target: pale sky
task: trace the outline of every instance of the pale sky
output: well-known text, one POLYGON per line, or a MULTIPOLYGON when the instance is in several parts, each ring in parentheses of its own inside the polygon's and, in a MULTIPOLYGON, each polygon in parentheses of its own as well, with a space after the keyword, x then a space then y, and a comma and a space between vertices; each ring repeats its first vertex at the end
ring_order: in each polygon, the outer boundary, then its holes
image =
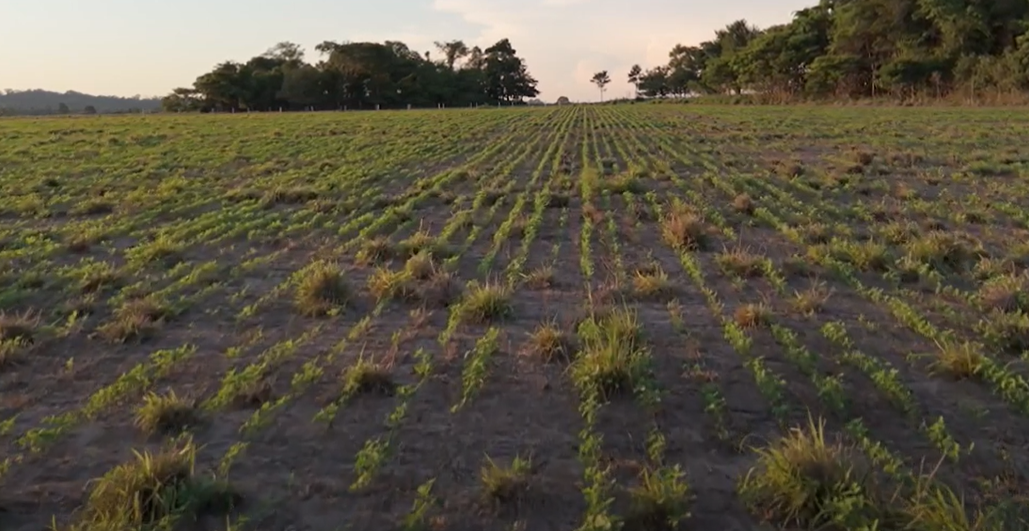
POLYGON ((612 78, 605 97, 621 97, 632 94, 625 75, 634 62, 645 68, 667 63, 667 53, 676 43, 695 44, 712 37, 714 30, 742 17, 762 28, 787 21, 796 10, 816 4, 818 0, 628 0, 307 0, 0 0, 0 89, 74 90, 92 94, 162 96, 177 86, 190 86, 195 78, 223 60, 244 61, 283 40, 304 45, 309 62, 318 59, 313 47, 321 41, 401 40, 418 52, 435 49, 432 42, 459 39, 484 48, 507 36, 539 82, 540 98, 550 102, 562 95, 585 101, 599 99, 597 88, 588 81, 594 72, 607 69, 612 78))

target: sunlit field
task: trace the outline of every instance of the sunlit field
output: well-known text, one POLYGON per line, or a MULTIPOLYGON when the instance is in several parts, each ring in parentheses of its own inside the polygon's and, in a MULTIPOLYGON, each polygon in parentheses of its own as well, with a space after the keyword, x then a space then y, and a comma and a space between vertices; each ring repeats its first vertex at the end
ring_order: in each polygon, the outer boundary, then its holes
POLYGON ((755 107, 639 104, 511 109, 3 119, 0 129, 0 530, 354 530, 705 530, 802 529, 952 531, 1020 531, 1029 527, 1029 117, 1009 109, 755 107))

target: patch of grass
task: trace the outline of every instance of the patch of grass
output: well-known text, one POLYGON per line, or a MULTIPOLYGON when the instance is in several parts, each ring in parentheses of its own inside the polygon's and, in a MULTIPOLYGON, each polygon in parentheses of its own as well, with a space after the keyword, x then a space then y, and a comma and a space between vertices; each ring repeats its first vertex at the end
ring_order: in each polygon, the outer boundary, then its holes
POLYGON ((379 267, 367 278, 369 292, 379 300, 410 300, 417 297, 417 286, 414 277, 405 270, 393 271, 386 267, 379 267))
POLYGON ((540 266, 530 271, 524 275, 524 284, 532 289, 547 289, 553 287, 555 274, 552 266, 540 266))
POLYGON ((130 340, 145 340, 151 337, 165 319, 171 315, 171 310, 161 301, 153 297, 144 297, 127 301, 115 311, 114 318, 98 327, 96 331, 99 336, 113 343, 124 343, 130 340))
POLYGON ((480 470, 480 479, 482 483, 485 496, 492 501, 503 503, 517 502, 526 494, 529 488, 532 475, 532 468, 531 459, 515 456, 510 465, 506 466, 499 465, 487 455, 486 461, 480 470))
POLYGON ((637 195, 644 193, 646 189, 641 180, 634 173, 626 172, 603 180, 603 189, 608 191, 612 194, 618 194, 631 193, 637 195))
POLYGON ((405 271, 413 278, 420 280, 426 280, 432 277, 436 271, 438 267, 433 254, 427 250, 423 250, 409 258, 405 264, 405 271))
POLYGON ((761 277, 764 273, 765 257, 752 253, 748 250, 743 248, 737 248, 732 250, 727 250, 715 256, 715 262, 722 270, 728 274, 742 278, 761 277))
POLYGON ((981 371, 985 360, 977 344, 965 343, 958 344, 946 343, 939 346, 939 351, 935 354, 935 359, 928 368, 935 373, 944 373, 959 379, 968 379, 977 377, 981 371))
POLYGON ((870 467, 864 455, 856 447, 826 440, 823 421, 810 420, 807 428, 794 428, 789 433, 766 448, 757 449, 758 463, 741 481, 738 489, 741 497, 752 510, 779 525, 809 529, 822 529, 833 524, 843 529, 858 529, 873 522, 880 513, 870 467))
POLYGON ((468 289, 460 305, 460 314, 462 321, 484 324, 510 316, 513 310, 510 301, 510 291, 505 285, 497 283, 483 283, 473 282, 468 285, 468 289))
POLYGON ((345 369, 343 376, 343 395, 348 397, 360 394, 370 394, 374 393, 388 395, 393 395, 395 387, 390 366, 384 363, 375 363, 361 356, 351 365, 345 369))
POLYGON ((439 257, 445 257, 449 255, 449 249, 434 236, 426 231, 419 231, 399 243, 397 251, 400 258, 409 259, 422 253, 427 253, 439 257))
POLYGON ((687 250, 707 250, 709 246, 708 229, 700 215, 681 206, 673 206, 665 216, 661 223, 662 236, 666 243, 675 248, 687 250))
POLYGON ((650 271, 636 271, 632 281, 632 288, 635 295, 640 298, 647 299, 668 298, 674 295, 674 286, 667 274, 662 270, 658 268, 650 271))
POLYGON ((538 326, 529 336, 523 352, 528 355, 546 362, 567 361, 571 358, 571 341, 568 335, 554 323, 546 323, 538 326))
POLYGON ((82 293, 90 293, 98 291, 104 287, 115 285, 120 278, 120 274, 114 266, 105 262, 90 264, 83 272, 79 282, 79 288, 82 293))
POLYGON ((24 355, 29 348, 30 344, 18 339, 11 339, 9 340, 0 340, 0 369, 6 368, 19 361, 24 355))
POLYGON ((350 289, 344 279, 343 271, 338 265, 323 261, 317 261, 297 272, 295 297, 294 301, 297 309, 303 315, 311 317, 323 316, 348 303, 351 295, 350 289))
POLYGON ((770 323, 772 313, 769 307, 762 303, 749 303, 737 307, 734 313, 734 319, 741 327, 748 328, 760 326, 770 323))
POLYGON ((179 432, 191 426, 197 425, 200 421, 199 411, 195 400, 178 396, 175 391, 162 395, 152 392, 144 396, 142 405, 135 411, 135 425, 147 434, 160 433, 172 433, 179 432))
POLYGON ((970 269, 979 252, 971 242, 953 233, 940 231, 932 231, 920 238, 910 241, 906 246, 907 255, 914 260, 942 273, 951 272, 959 273, 970 269))
POLYGON ((16 314, 0 312, 0 341, 7 342, 12 342, 16 341, 25 344, 32 344, 35 340, 35 333, 40 321, 39 317, 29 313, 16 314))
POLYGON ((115 205, 111 202, 100 198, 95 198, 84 201, 70 210, 70 214, 87 216, 94 215, 105 215, 113 213, 115 209, 115 205))
POLYGON ((355 259, 360 263, 367 264, 372 264, 381 263, 390 258, 394 255, 394 248, 390 241, 384 237, 380 236, 364 241, 356 255, 355 259))
POLYGON ((733 209, 748 216, 753 215, 756 207, 753 200, 749 194, 739 194, 733 199, 732 204, 733 209))
POLYGON ((649 354, 643 345, 641 328, 636 313, 622 308, 617 308, 600 316, 593 314, 579 325, 578 331, 580 351, 572 366, 573 377, 577 384, 586 391, 595 392, 602 396, 607 396, 631 390, 649 373, 649 354))
POLYGON ((675 529, 685 520, 690 517, 690 506, 694 498, 683 472, 677 464, 675 467, 663 467, 655 469, 644 468, 641 474, 639 485, 630 490, 632 504, 626 519, 627 529, 642 530, 675 529))
POLYGON ((72 527, 75 531, 137 529, 157 524, 171 518, 193 522, 202 514, 227 512, 241 500, 228 484, 214 479, 197 475, 195 471, 197 446, 189 439, 175 446, 166 448, 157 453, 136 453, 134 461, 117 466, 93 483, 81 515, 81 522, 72 527))
POLYGON ((1029 349, 1029 314, 1020 311, 1012 313, 1008 313, 995 310, 985 315, 976 326, 977 331, 982 335, 986 342, 996 348, 1016 356, 1029 349))
POLYGON ((186 247, 181 243, 162 236, 155 239, 147 243, 140 244, 127 250, 126 254, 130 261, 146 264, 161 264, 167 267, 170 267, 182 261, 182 255, 186 247))
POLYGON ((828 300, 831 295, 831 291, 824 282, 816 282, 812 286, 805 290, 795 292, 791 304, 794 310, 804 315, 812 315, 820 311, 828 300))
POLYGON ((992 311, 1011 312, 1020 311, 1029 313, 1029 288, 1025 274, 1019 275, 1008 275, 998 276, 990 279, 981 286, 977 295, 979 306, 986 311, 992 311))

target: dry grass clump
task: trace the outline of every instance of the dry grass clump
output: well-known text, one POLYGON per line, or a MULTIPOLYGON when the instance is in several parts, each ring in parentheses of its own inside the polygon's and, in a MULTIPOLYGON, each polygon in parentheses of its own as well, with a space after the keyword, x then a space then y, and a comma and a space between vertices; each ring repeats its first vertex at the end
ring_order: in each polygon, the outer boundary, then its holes
POLYGON ((566 361, 570 360, 572 344, 570 337, 555 322, 540 324, 530 335, 522 352, 527 355, 541 360, 545 362, 566 361))
POLYGON ((156 332, 162 322, 172 315, 171 309, 163 302, 151 296, 128 300, 116 310, 113 319, 99 326, 96 331, 99 336, 112 343, 124 343, 133 339, 141 341, 148 339, 156 332))
POLYGON ((471 282, 460 306, 460 316, 463 321, 484 324, 510 316, 513 310, 510 301, 511 293, 507 286, 497 283, 485 283, 471 282))
POLYGON ((675 292, 674 286, 666 272, 659 268, 652 268, 648 270, 637 270, 632 280, 632 286, 633 294, 642 299, 663 299, 672 297, 675 292))
POLYGON ((767 259, 764 257, 750 252, 744 248, 737 248, 732 250, 727 250, 715 256, 715 261, 719 268, 727 274, 743 278, 761 277, 764 273, 767 259))
POLYGON ((756 207, 753 200, 750 195, 743 193, 745 194, 740 194, 735 197, 732 202, 732 207, 738 212, 748 215, 753 215, 756 207))
POLYGON ((38 316, 31 313, 13 314, 12 313, 0 312, 0 341, 7 342, 17 342, 25 344, 32 344, 35 340, 35 330, 39 326, 40 320, 38 316))
POLYGON ((345 281, 342 269, 337 265, 329 262, 319 261, 313 263, 297 272, 295 278, 295 295, 294 302, 297 309, 302 315, 313 317, 324 316, 344 306, 350 300, 351 290, 345 281))
POLYGON ((532 289, 547 289, 554 286, 555 272, 553 266, 540 266, 530 271, 524 275, 523 280, 525 285, 532 289))
POLYGON ((196 445, 187 439, 156 453, 136 453, 134 461, 119 465, 91 484, 90 490, 78 523, 72 526, 74 531, 102 530, 141 529, 166 525, 173 519, 181 521, 196 521, 201 514, 226 513, 240 501, 239 496, 225 483, 212 478, 199 476, 195 473, 196 445))
POLYGON ((120 278, 120 274, 114 266, 106 262, 99 262, 91 264, 85 268, 79 281, 79 288, 82 293, 90 293, 98 291, 105 287, 115 285, 120 278))
POLYGON ((570 195, 566 193, 551 192, 548 197, 546 207, 549 208, 565 208, 569 206, 570 202, 570 195))
POLYGON ((762 303, 750 303, 738 306, 734 313, 734 318, 737 324, 744 328, 749 328, 764 325, 770 322, 772 314, 771 309, 766 305, 762 303))
POLYGON ((1025 274, 1015 275, 1009 274, 992 278, 986 281, 979 289, 977 297, 980 306, 983 310, 990 311, 1011 312, 1020 311, 1029 313, 1029 283, 1025 274))
POLYGON ((200 413, 195 400, 178 396, 173 390, 163 395, 152 392, 144 396, 142 405, 135 411, 135 425, 147 434, 160 433, 172 433, 181 431, 200 422, 200 413))
POLYGON ((394 255, 393 246, 387 237, 380 236, 366 240, 363 242, 355 257, 356 261, 363 264, 376 264, 384 262, 394 255))
POLYGON ((977 377, 981 372, 985 359, 980 350, 980 346, 973 343, 945 343, 940 345, 934 360, 930 365, 930 370, 936 373, 944 373, 958 379, 968 379, 977 377))
POLYGON ((831 295, 831 291, 824 282, 815 282, 806 290, 795 292, 794 296, 791 302, 793 309, 799 313, 810 316, 820 311, 825 305, 831 295))
POLYGON ((676 204, 671 207, 661 223, 662 236, 666 243, 675 248, 692 251, 699 250, 707 250, 709 246, 708 229, 702 217, 695 212, 682 205, 676 204))
POLYGON ((396 386, 392 376, 392 366, 386 363, 377 363, 360 356, 353 364, 346 368, 343 374, 343 395, 348 397, 360 394, 375 394, 392 395, 396 386))

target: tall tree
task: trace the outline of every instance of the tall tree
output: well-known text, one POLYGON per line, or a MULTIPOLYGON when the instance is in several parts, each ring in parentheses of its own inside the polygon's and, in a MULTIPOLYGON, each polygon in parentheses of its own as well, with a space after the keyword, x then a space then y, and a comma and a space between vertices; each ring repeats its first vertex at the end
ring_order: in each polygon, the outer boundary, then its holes
POLYGON ((635 90, 635 96, 638 97, 639 93, 639 81, 642 74, 642 69, 639 64, 634 64, 630 69, 627 77, 630 84, 632 84, 635 90))
POLYGON ((608 71, 605 70, 595 73, 591 79, 591 83, 595 84, 600 91, 600 100, 603 101, 603 97, 606 87, 611 81, 608 71))

